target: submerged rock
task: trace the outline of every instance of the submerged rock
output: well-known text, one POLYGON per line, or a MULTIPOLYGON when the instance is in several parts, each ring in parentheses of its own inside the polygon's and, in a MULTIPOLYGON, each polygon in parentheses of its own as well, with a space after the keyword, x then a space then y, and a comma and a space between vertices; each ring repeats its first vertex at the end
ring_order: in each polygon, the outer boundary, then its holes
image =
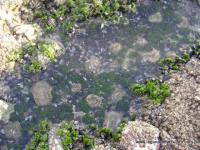
POLYGON ((42 106, 50 104, 52 101, 52 87, 45 81, 39 81, 33 85, 31 90, 36 104, 40 106, 42 106))
POLYGON ((109 47, 109 49, 110 49, 112 53, 116 54, 120 52, 122 49, 122 45, 121 44, 116 42, 117 43, 111 43, 109 47))
POLYGON ((74 93, 80 92, 82 87, 83 86, 79 83, 71 83, 71 91, 74 93))
POLYGON ((142 55, 142 58, 145 63, 146 62, 153 62, 151 63, 157 62, 160 58, 160 51, 156 50, 158 49, 153 49, 152 51, 140 54, 142 55))
POLYGON ((126 94, 126 93, 121 86, 122 85, 116 85, 114 90, 111 96, 111 100, 113 100, 109 103, 116 103, 121 100, 123 99, 123 98, 126 94))
POLYGON ((101 107, 102 101, 103 99, 104 98, 93 94, 91 94, 87 96, 86 99, 86 100, 91 108, 94 108, 101 107))
POLYGON ((101 63, 102 65, 100 58, 99 58, 95 56, 92 56, 86 61, 85 66, 86 70, 95 74, 99 73, 101 69, 101 63))
POLYGON ((20 124, 17 120, 16 122, 8 122, 8 124, 6 124, 4 128, 5 134, 6 137, 9 138, 17 139, 18 138, 22 135, 21 131, 22 129, 20 124))
POLYGON ((142 121, 132 121, 134 122, 129 122, 122 133, 122 136, 120 141, 120 145, 122 145, 125 149, 132 150, 137 150, 141 149, 148 150, 159 150, 159 136, 160 132, 158 128, 147 123, 142 121))
POLYGON ((6 102, 0 99, 0 120, 4 121, 6 124, 9 120, 10 116, 10 114, 14 112, 14 105, 6 102))
POLYGON ((118 127, 120 123, 122 118, 122 114, 114 111, 109 111, 111 112, 104 113, 106 114, 105 119, 103 125, 108 128, 110 128, 114 130, 118 127))
POLYGON ((140 36, 137 38, 137 39, 136 43, 133 44, 136 44, 142 47, 148 44, 148 42, 144 37, 140 36))
POLYGON ((155 13, 149 16, 148 20, 150 21, 148 22, 154 23, 158 23, 162 22, 163 19, 161 14, 162 13, 159 12, 155 13))

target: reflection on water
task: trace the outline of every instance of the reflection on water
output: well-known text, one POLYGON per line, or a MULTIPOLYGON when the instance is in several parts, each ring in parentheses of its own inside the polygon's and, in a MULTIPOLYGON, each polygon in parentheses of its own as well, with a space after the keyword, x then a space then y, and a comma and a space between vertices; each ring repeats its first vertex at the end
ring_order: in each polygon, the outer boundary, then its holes
MULTIPOLYGON (((11 116, 11 121, 15 121, 20 123, 22 134, 22 139, 10 139, 9 132, 0 133, 1 143, 17 143, 23 147, 28 140, 31 134, 31 130, 41 119, 47 119, 54 123, 58 123, 63 120, 78 120, 86 124, 96 123, 100 125, 105 125, 111 127, 116 127, 124 115, 130 117, 132 113, 141 111, 140 101, 132 97, 128 87, 131 83, 145 80, 147 78, 153 78, 161 74, 156 63, 161 57, 172 56, 182 51, 186 50, 187 46, 194 43, 200 29, 200 10, 194 3, 190 2, 178 3, 174 1, 154 2, 146 2, 141 5, 136 13, 129 16, 129 25, 112 25, 106 26, 102 29, 99 23, 84 23, 78 33, 70 38, 65 35, 58 33, 66 52, 58 58, 57 62, 48 66, 46 70, 36 75, 31 75, 26 73, 18 74, 17 67, 15 72, 5 77, 3 84, 8 85, 8 91, 1 92, 4 98, 15 104, 15 111, 11 116), (4 133, 8 133, 5 137, 4 133)), ((11 148, 15 144, 9 144, 11 148)), ((8 131, 7 127, 1 126, 8 131)))

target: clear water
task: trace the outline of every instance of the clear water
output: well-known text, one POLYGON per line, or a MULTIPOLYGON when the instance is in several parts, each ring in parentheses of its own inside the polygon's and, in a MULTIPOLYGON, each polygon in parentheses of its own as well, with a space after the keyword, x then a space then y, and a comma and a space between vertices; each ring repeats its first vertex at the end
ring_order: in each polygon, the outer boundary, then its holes
MULTIPOLYGON (((10 93, 7 93, 6 97, 10 102, 15 103, 15 111, 11 117, 11 121, 19 121, 22 127, 23 136, 19 140, 6 139, 4 134, 0 133, 0 144, 7 144, 15 149, 22 149, 29 140, 31 133, 31 129, 35 127, 40 120, 47 119, 54 123, 58 123, 64 120, 71 120, 75 119, 86 124, 96 123, 100 126, 113 119, 115 116, 107 114, 112 111, 119 113, 116 117, 130 117, 131 112, 141 113, 142 106, 137 98, 134 98, 129 89, 130 83, 140 82, 148 78, 156 78, 160 73, 159 67, 156 62, 160 58, 173 55, 175 53, 180 53, 190 45, 194 43, 195 39, 199 36, 200 26, 200 10, 196 3, 190 1, 178 3, 172 0, 161 2, 150 2, 147 6, 143 5, 139 6, 137 12, 129 16, 129 25, 118 24, 106 26, 101 30, 101 24, 96 21, 89 23, 85 23, 81 25, 81 29, 82 33, 76 34, 71 37, 66 36, 61 33, 56 33, 60 37, 61 41, 65 48, 65 53, 59 57, 57 62, 48 66, 46 70, 36 75, 29 74, 18 68, 15 72, 9 73, 3 80, 6 85, 10 87, 10 93), (51 105, 42 107, 35 104, 30 90, 33 84, 40 80, 46 80, 52 87, 53 101, 51 105), (86 97, 90 94, 94 94, 103 98, 101 107, 95 108, 90 108, 86 101, 86 97), (163 20, 159 23, 152 23, 148 21, 148 17, 156 12, 160 12, 163 20), (71 83, 80 83, 82 87, 80 92, 74 94, 71 90, 71 83), (91 69, 87 67, 87 62, 92 58, 96 58, 100 63, 95 67, 91 69), (117 43, 121 45, 121 50, 118 52, 112 52, 110 44, 117 43), (86 113, 85 117, 74 117, 73 111, 86 113), (112 98, 114 96, 118 98, 112 98)), ((120 121, 115 119, 114 126, 120 121)), ((1 129, 5 124, 1 124, 1 129)))

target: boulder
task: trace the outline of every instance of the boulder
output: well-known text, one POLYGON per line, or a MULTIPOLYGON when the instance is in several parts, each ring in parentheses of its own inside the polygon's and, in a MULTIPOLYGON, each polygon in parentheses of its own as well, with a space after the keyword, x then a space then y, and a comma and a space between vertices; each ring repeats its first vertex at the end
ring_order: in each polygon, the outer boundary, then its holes
POLYGON ((45 81, 39 81, 33 85, 31 90, 36 104, 39 106, 44 106, 50 104, 52 101, 52 87, 45 81))
POLYGON ((132 122, 128 122, 127 126, 125 128, 122 133, 122 136, 120 140, 120 145, 125 148, 123 149, 134 150, 140 150, 138 149, 147 150, 159 150, 159 136, 160 132, 159 129, 154 126, 142 121, 134 121, 132 122))

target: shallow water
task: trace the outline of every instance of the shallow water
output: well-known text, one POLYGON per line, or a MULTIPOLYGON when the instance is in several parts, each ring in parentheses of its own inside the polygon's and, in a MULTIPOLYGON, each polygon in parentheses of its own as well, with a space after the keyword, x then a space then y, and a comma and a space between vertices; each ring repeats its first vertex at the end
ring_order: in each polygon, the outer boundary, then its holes
MULTIPOLYGON (((155 78, 161 73, 156 62, 163 57, 172 56, 176 53, 180 53, 187 49, 188 46, 194 43, 200 32, 200 10, 194 2, 187 2, 179 3, 173 1, 155 2, 151 2, 147 5, 141 4, 136 13, 129 16, 129 24, 125 25, 121 24, 105 26, 102 30, 101 25, 97 20, 90 23, 86 23, 81 26, 80 32, 69 38, 61 33, 56 33, 60 36, 62 44, 65 48, 65 53, 59 57, 57 62, 48 66, 46 70, 37 75, 30 75, 19 68, 14 72, 9 74, 3 79, 4 83, 10 88, 9 92, 1 96, 13 103, 16 103, 14 112, 11 117, 11 121, 19 121, 22 127, 23 135, 21 139, 15 140, 5 138, 3 133, 0 134, 1 144, 6 143, 13 147, 15 143, 19 145, 13 149, 22 149, 30 138, 30 131, 37 125, 40 120, 47 119, 54 123, 58 123, 64 120, 78 120, 86 124, 97 123, 99 126, 111 124, 114 128, 119 122, 120 117, 130 117, 132 112, 140 113, 142 109, 142 105, 138 99, 133 97, 129 89, 130 83, 141 82, 148 78, 155 78), (52 87, 53 103, 47 106, 38 106, 35 104, 31 90, 32 85, 39 80, 46 80, 52 87), (93 108, 89 107, 86 99, 91 93, 102 98, 102 102, 100 106, 93 108), (152 23, 148 21, 149 16, 156 13, 160 13, 162 20, 156 23, 152 23), (73 93, 72 86, 75 82, 81 84, 81 90, 73 93), (82 117, 80 112, 85 113, 82 117), (109 122, 114 120, 114 124, 109 122), (112 119, 117 117, 118 119, 112 119)), ((5 126, 2 123, 1 127, 5 126)))

